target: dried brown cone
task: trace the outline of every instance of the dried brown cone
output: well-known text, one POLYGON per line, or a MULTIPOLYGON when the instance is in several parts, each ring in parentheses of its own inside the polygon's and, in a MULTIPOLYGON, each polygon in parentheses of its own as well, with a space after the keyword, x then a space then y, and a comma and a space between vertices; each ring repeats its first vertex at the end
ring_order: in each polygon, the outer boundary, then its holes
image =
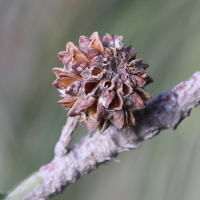
POLYGON ((54 68, 53 71, 57 78, 52 84, 59 90, 63 98, 59 102, 64 109, 70 109, 67 115, 71 117, 79 115, 81 120, 86 122, 89 131, 95 130, 98 126, 99 131, 102 132, 107 128, 110 123, 119 128, 126 126, 135 124, 134 112, 145 107, 145 103, 151 99, 150 95, 144 90, 144 86, 153 81, 153 79, 147 75, 145 70, 148 66, 148 64, 143 64, 141 59, 136 59, 136 54, 131 46, 131 45, 125 48, 123 46, 123 37, 121 36, 107 34, 101 39, 98 33, 94 32, 91 37, 81 36, 79 40, 79 47, 75 46, 72 42, 68 42, 66 46, 66 51, 63 51, 58 54, 59 59, 63 62, 64 66, 63 68, 54 68))

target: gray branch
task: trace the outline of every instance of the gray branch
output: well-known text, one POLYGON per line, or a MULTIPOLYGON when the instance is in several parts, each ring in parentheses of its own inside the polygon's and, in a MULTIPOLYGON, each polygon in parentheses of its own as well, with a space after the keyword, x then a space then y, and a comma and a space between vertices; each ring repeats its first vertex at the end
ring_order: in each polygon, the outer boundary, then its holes
POLYGON ((175 129, 184 118, 189 115, 191 109, 200 103, 200 72, 196 72, 190 79, 180 84, 169 91, 161 94, 147 104, 146 108, 136 113, 136 126, 129 126, 120 130, 113 126, 111 126, 101 134, 97 131, 96 133, 87 135, 77 144, 71 149, 68 148, 72 137, 78 125, 78 118, 68 118, 67 124, 65 126, 62 131, 61 137, 56 146, 54 159, 48 164, 42 167, 34 174, 26 180, 8 195, 7 199, 12 200, 24 199, 25 200, 40 200, 49 199, 50 197, 59 193, 70 184, 95 169, 101 164, 112 159, 120 153, 120 152, 137 148, 139 142, 151 138, 164 129, 175 129))

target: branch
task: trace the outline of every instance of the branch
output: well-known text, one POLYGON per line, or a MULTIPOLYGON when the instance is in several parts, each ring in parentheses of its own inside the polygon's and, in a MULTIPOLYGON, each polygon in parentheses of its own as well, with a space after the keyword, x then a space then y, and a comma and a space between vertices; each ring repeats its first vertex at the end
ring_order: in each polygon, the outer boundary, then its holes
POLYGON ((109 160, 118 155, 120 152, 137 148, 138 143, 146 139, 152 138, 154 136, 164 129, 175 129, 184 118, 189 115, 191 109, 200 103, 200 72, 196 72, 190 79, 180 84, 169 91, 160 95, 148 103, 146 108, 136 113, 136 126, 129 126, 120 130, 113 126, 110 126, 102 135, 98 131, 91 135, 89 134, 83 138, 80 143, 76 144, 72 149, 68 150, 71 139, 78 125, 78 118, 68 118, 67 124, 65 126, 62 131, 61 137, 56 146, 54 159, 48 164, 42 167, 34 174, 26 180, 12 192, 8 195, 7 199, 12 200, 16 199, 33 200, 43 200, 59 193, 67 186, 88 173, 95 169, 101 164, 109 160))

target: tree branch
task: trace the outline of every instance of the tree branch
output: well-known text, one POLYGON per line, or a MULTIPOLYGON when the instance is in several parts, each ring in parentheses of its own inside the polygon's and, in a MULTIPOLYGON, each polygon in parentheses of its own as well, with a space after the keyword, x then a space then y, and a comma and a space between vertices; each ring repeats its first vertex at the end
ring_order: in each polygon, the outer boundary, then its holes
POLYGON ((136 113, 136 126, 129 126, 120 130, 113 126, 110 126, 102 135, 98 131, 91 135, 89 134, 83 138, 80 143, 76 144, 72 149, 68 150, 71 139, 78 125, 78 118, 68 118, 67 122, 62 131, 61 137, 56 146, 54 159, 48 164, 42 167, 34 174, 26 180, 12 192, 8 195, 7 199, 12 200, 16 199, 33 200, 42 200, 47 199, 52 196, 59 193, 68 185, 97 168, 100 164, 112 159, 114 157, 119 153, 126 150, 137 148, 138 143, 146 139, 151 138, 164 129, 175 129, 184 118, 189 115, 191 109, 200 103, 200 72, 196 72, 190 79, 180 84, 169 91, 160 95, 148 103, 146 108, 136 113))

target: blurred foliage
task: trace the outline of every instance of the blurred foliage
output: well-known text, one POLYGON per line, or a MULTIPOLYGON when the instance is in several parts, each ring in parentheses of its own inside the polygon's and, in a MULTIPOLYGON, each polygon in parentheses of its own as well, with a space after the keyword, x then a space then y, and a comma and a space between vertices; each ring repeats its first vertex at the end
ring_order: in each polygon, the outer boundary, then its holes
MULTIPOLYGON (((59 0, 55 1, 51 0, 0 0, 0 7, 0 137, 0 190, 10 190, 31 173, 52 159, 54 148, 66 119, 66 112, 56 103, 60 98, 58 93, 51 84, 55 78, 51 69, 62 64, 57 57, 57 52, 65 50, 66 42, 71 41, 77 44, 80 35, 90 36, 94 31, 98 31, 102 37, 106 33, 123 35, 125 45, 132 44, 138 53, 138 57, 142 57, 150 66, 147 72, 154 77, 154 82, 145 89, 154 97, 160 93, 168 90, 180 82, 189 78, 194 72, 199 70, 200 38, 200 0, 173 0, 165 1, 153 0, 149 1, 141 0, 83 0, 59 0)), ((164 131, 153 139, 142 144, 142 148, 127 153, 123 153, 118 156, 120 163, 111 162, 103 166, 93 172, 67 188, 62 194, 52 199, 94 200, 108 199, 125 200, 153 200, 157 199, 170 200, 197 200, 200 196, 200 175, 199 171, 200 159, 199 131, 200 127, 199 121, 200 107, 193 110, 191 116, 184 120, 176 131, 164 131)), ((84 124, 82 124, 73 142, 78 142, 87 132, 84 124)))
POLYGON ((8 194, 7 192, 0 192, 0 200, 3 199, 5 199, 8 194))

